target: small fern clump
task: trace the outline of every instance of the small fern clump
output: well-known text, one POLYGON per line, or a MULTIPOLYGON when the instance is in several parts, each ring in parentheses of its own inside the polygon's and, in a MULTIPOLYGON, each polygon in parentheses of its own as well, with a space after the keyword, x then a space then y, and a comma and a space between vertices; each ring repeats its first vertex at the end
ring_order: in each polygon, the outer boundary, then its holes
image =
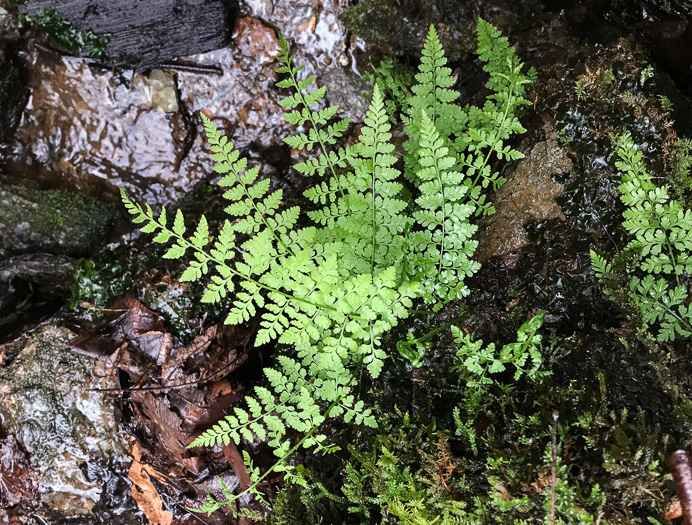
POLYGON ((228 219, 214 238, 210 235, 207 221, 203 216, 191 236, 186 236, 185 218, 178 210, 171 227, 164 208, 158 216, 123 195, 124 204, 145 233, 155 233, 154 242, 172 244, 164 257, 178 259, 189 251, 194 255, 180 281, 210 280, 202 302, 214 303, 228 296, 232 303, 225 323, 238 324, 257 316, 261 319, 256 344, 276 341, 284 347, 275 368, 265 368, 266 382, 247 398, 247 409, 239 408, 198 437, 190 446, 211 446, 256 439, 267 440, 278 460, 262 475, 245 455, 253 485, 241 494, 226 493, 227 499, 219 502, 210 497, 200 511, 209 513, 248 492, 262 498, 256 486, 272 472, 284 472, 288 481, 305 482, 288 460, 300 446, 324 453, 336 450, 318 430, 327 418, 341 417, 346 422, 376 426, 373 412, 352 392, 362 369, 376 380, 388 356, 382 337, 410 314, 417 299, 437 310, 468 293, 464 280, 480 268, 473 258, 475 248, 473 216, 492 213, 484 189, 504 182, 490 166, 491 159, 518 159, 522 155, 505 143, 511 134, 524 132, 516 116, 517 107, 527 104, 523 91, 529 81, 507 40, 482 19, 478 26, 480 56, 488 62, 490 97, 483 108, 454 106, 459 93, 451 89, 454 81, 433 26, 428 34, 417 81, 406 93, 404 127, 409 135, 402 178, 390 130, 395 117, 388 110, 381 87, 376 84, 358 142, 354 146, 337 147, 350 121, 336 118, 337 106, 318 108, 326 89, 314 89, 314 77, 298 78, 302 67, 294 67, 287 42, 281 38, 278 73, 285 76, 276 85, 293 93, 281 101, 287 121, 301 127, 301 132, 283 140, 293 148, 313 153, 312 157, 294 167, 299 173, 319 179, 303 194, 314 206, 302 219, 299 207, 284 207, 281 190, 271 191, 269 179, 258 179, 258 168, 248 169, 247 162, 204 114, 202 120, 228 204, 228 219), (291 428, 302 437, 294 444, 288 437, 291 428))
MULTIPOLYGON (((635 254, 638 265, 638 273, 630 277, 629 300, 638 310, 646 327, 658 326, 658 341, 674 340, 676 336, 692 337, 692 309, 689 305, 687 280, 692 272, 692 210, 683 208, 682 204, 670 197, 667 185, 659 187, 655 185, 642 160, 642 152, 638 150, 629 133, 625 133, 618 139, 616 167, 622 172, 622 183, 619 188, 622 202, 626 205, 623 226, 633 238, 624 250, 635 254)), ((592 250, 591 257, 596 276, 606 287, 606 294, 614 295, 610 285, 615 279, 612 263, 592 250)))

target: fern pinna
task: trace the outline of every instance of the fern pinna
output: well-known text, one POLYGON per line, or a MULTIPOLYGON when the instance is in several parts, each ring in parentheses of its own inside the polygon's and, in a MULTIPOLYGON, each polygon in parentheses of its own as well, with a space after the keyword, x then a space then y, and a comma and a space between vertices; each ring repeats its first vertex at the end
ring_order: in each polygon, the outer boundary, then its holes
POLYGON ((321 453, 335 450, 318 430, 327 418, 335 417, 375 427, 373 412, 352 393, 361 368, 377 379, 388 356, 381 340, 386 333, 409 315, 415 300, 422 300, 437 309, 466 293, 465 278, 479 269, 473 258, 476 226, 470 222, 473 215, 492 212, 483 190, 491 182, 497 187, 502 181, 490 168, 490 157, 514 159, 521 155, 503 143, 510 134, 523 131, 515 115, 517 107, 528 102, 522 97, 528 80, 507 41, 489 24, 479 21, 479 53, 493 64, 488 86, 494 93, 483 109, 461 108, 451 103, 460 95, 450 89, 454 82, 433 26, 429 31, 416 85, 412 86, 403 117, 409 140, 403 170, 414 183, 408 187, 399 168, 391 133, 393 116, 388 110, 381 89, 376 85, 358 142, 354 146, 337 147, 350 122, 336 119, 337 106, 319 107, 326 90, 313 88, 314 77, 299 79, 300 67, 294 67, 286 41, 281 37, 278 73, 285 75, 276 85, 293 93, 281 101, 287 121, 301 127, 300 133, 283 140, 293 148, 314 151, 314 156, 294 167, 302 174, 321 178, 303 195, 316 206, 302 218, 299 207, 284 207, 281 190, 270 191, 269 179, 261 179, 206 116, 201 117, 228 205, 229 217, 215 237, 211 236, 204 216, 189 239, 182 213, 178 211, 171 227, 164 208, 157 218, 149 206, 141 206, 122 194, 125 205, 144 232, 156 233, 155 242, 172 244, 164 258, 179 258, 190 250, 194 257, 179 279, 189 282, 207 276, 209 283, 202 300, 213 304, 228 296, 232 303, 225 323, 236 324, 260 316, 257 345, 275 340, 283 346, 275 368, 265 369, 266 386, 257 387, 246 403, 198 437, 190 446, 212 446, 255 439, 268 440, 278 459, 262 476, 245 457, 254 484, 240 495, 225 491, 227 499, 219 502, 210 497, 200 510, 208 513, 248 492, 263 497, 255 486, 272 472, 285 471, 287 479, 301 482, 300 476, 287 460, 298 447, 312 447, 321 453), (303 436, 294 445, 288 437, 289 428, 303 436))
MULTIPOLYGON (((634 143, 629 133, 625 133, 618 139, 616 167, 622 172, 622 183, 619 188, 621 199, 625 206, 623 227, 633 238, 625 250, 635 253, 644 276, 634 275, 630 279, 629 299, 641 313, 643 322, 647 327, 659 324, 658 341, 673 340, 677 336, 692 337, 692 309, 689 305, 687 285, 682 282, 682 278, 688 278, 692 271, 692 210, 684 208, 679 201, 671 199, 667 185, 660 187, 655 185, 642 160, 643 156, 634 143), (662 275, 657 279, 654 275, 662 275)), ((591 257, 596 275, 606 286, 606 293, 611 293, 607 287, 613 279, 613 268, 612 264, 592 250, 591 257)))

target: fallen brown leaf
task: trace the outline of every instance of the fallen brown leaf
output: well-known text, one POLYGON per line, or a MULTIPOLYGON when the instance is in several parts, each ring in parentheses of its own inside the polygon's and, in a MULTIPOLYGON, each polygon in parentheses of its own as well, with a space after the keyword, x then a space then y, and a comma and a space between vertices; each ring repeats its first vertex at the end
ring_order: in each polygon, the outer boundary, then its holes
POLYGON ((171 380, 176 369, 182 365, 187 359, 201 352, 205 351, 212 341, 216 336, 217 328, 214 324, 201 335, 197 337, 188 345, 179 349, 177 353, 162 363, 157 363, 162 365, 162 376, 165 384, 171 380))
POLYGON ((681 504, 679 500, 676 500, 671 503, 670 507, 666 511, 664 517, 668 520, 672 520, 678 518, 682 516, 682 508, 681 504))
POLYGON ((131 494, 140 509, 149 521, 154 525, 170 525, 173 519, 173 515, 170 511, 163 510, 163 502, 157 492, 147 470, 147 466, 141 463, 141 448, 138 442, 135 442, 133 446, 133 462, 128 473, 128 477, 133 483, 131 490, 131 494))
POLYGON ((228 445, 223 446, 223 453, 239 481, 242 489, 244 490, 251 486, 252 484, 249 473, 247 472, 247 468, 237 447, 232 440, 228 445))
POLYGON ((0 508, 8 508, 20 504, 25 508, 37 502, 39 496, 37 479, 29 460, 29 455, 12 435, 0 441, 0 508))

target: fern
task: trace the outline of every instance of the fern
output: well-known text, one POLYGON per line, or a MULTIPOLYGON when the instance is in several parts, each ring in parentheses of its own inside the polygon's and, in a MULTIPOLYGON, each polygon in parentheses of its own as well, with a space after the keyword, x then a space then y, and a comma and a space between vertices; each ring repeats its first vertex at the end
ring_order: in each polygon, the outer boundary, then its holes
MULTIPOLYGON (((622 183, 619 188, 621 199, 625 206, 623 227, 633 238, 626 249, 636 253, 640 270, 645 274, 643 278, 637 275, 631 276, 629 294, 630 300, 641 313, 645 327, 659 325, 658 341, 673 340, 677 335, 688 337, 692 335, 692 310, 687 304, 688 295, 687 288, 681 281, 681 277, 689 275, 692 270, 692 210, 684 209, 680 202, 670 198, 667 185, 660 187, 655 185, 642 160, 642 154, 635 145, 629 133, 625 133, 618 139, 616 167, 622 172, 622 183), (662 275, 656 280, 655 275, 662 275)), ((597 278, 603 283, 607 284, 613 271, 613 265, 591 250, 591 258, 597 278)), ((612 295, 612 291, 606 288, 606 292, 612 295)))
POLYGON ((415 256, 412 260, 415 278, 421 281, 426 301, 435 304, 437 309, 450 300, 467 295, 468 290, 464 283, 464 278, 476 272, 480 266, 472 257, 478 243, 471 239, 477 228, 468 221, 475 209, 473 205, 463 202, 469 188, 462 184, 463 174, 452 170, 456 162, 449 152, 431 119, 423 111, 421 122, 421 137, 419 145, 420 167, 417 176, 422 183, 420 187, 421 194, 416 201, 419 207, 414 213, 415 222, 423 228, 412 235, 412 242, 415 256))
POLYGON ((380 90, 385 96, 384 102, 392 124, 396 124, 397 121, 394 115, 399 112, 403 111, 408 107, 409 87, 411 84, 411 75, 408 69, 395 65, 391 57, 385 57, 376 67, 368 59, 368 63, 372 67, 373 71, 364 73, 364 79, 374 85, 377 85, 380 90))
POLYGON ((421 64, 403 120, 409 139, 406 144, 405 175, 418 186, 421 195, 415 200, 418 210, 413 212, 412 254, 406 271, 422 283, 424 299, 437 310, 450 301, 468 294, 463 278, 473 275, 480 266, 472 260, 477 244, 471 238, 477 229, 469 220, 474 215, 494 213, 494 208, 486 199, 485 189, 491 185, 495 191, 505 181, 489 165, 493 154, 499 159, 516 160, 523 156, 503 142, 511 135, 525 132, 516 115, 517 108, 529 102, 523 97, 529 78, 521 72, 522 66, 505 38, 483 20, 478 21, 478 51, 482 58, 489 61, 487 68, 491 75, 487 87, 494 92, 482 110, 473 106, 463 109, 453 103, 460 94, 451 88, 455 82, 448 67, 435 29, 431 25, 422 54, 421 64), (495 78, 502 77, 504 84, 495 78))
POLYGON ((393 166, 397 159, 392 154, 395 148, 390 142, 391 137, 389 120, 380 90, 376 85, 371 104, 366 116, 359 143, 353 148, 349 161, 353 171, 342 178, 348 183, 341 196, 336 195, 329 206, 307 214, 316 222, 324 226, 322 242, 340 242, 349 247, 349 252, 344 258, 345 269, 352 273, 373 273, 376 268, 385 268, 397 263, 404 255, 405 241, 401 234, 410 223, 410 219, 400 213, 406 208, 406 202, 399 198, 403 187, 396 180, 400 174, 393 166))
POLYGON ((504 143, 511 135, 525 132, 517 116, 518 108, 531 103, 525 98, 526 85, 531 82, 532 72, 527 75, 521 72, 523 65, 517 58, 514 50, 498 30, 480 18, 478 25, 478 53, 481 59, 487 62, 483 69, 491 75, 486 85, 492 92, 482 109, 471 105, 463 108, 452 103, 461 95, 451 87, 456 83, 448 66, 437 34, 431 25, 423 50, 420 69, 416 77, 418 84, 412 87, 414 95, 409 101, 408 113, 404 120, 406 132, 411 139, 405 144, 408 152, 406 177, 415 181, 418 170, 418 151, 420 147, 422 114, 426 114, 433 123, 458 163, 457 170, 465 172, 464 184, 468 191, 466 199, 476 204, 475 213, 488 215, 495 212, 482 190, 491 186, 496 191, 505 181, 489 164, 493 153, 498 159, 517 160, 524 156, 504 143))
MULTIPOLYGON (((434 29, 430 28, 416 85, 409 90, 396 86, 410 139, 403 169, 417 182, 416 195, 402 181, 391 133, 394 116, 388 108, 380 85, 376 85, 358 142, 351 147, 337 147, 349 124, 348 119, 336 119, 337 106, 321 107, 325 90, 314 86, 314 76, 300 80, 301 67, 294 67, 285 39, 280 38, 278 87, 292 91, 281 103, 287 121, 299 127, 298 133, 283 140, 293 148, 314 152, 314 157, 295 166, 298 172, 318 179, 304 194, 314 207, 304 215, 298 206, 285 207, 281 190, 271 191, 269 179, 262 179, 205 115, 202 120, 227 204, 228 218, 215 236, 202 216, 191 235, 179 210, 170 226, 165 207, 157 217, 151 208, 134 202, 122 191, 123 203, 145 233, 155 233, 154 242, 171 245, 163 257, 177 260, 190 252, 193 256, 180 278, 183 282, 204 279, 208 282, 202 301, 211 304, 231 297, 226 324, 236 324, 260 317, 256 345, 275 341, 283 345, 276 367, 265 369, 266 382, 246 398, 247 407, 238 407, 189 444, 206 447, 266 439, 278 460, 262 474, 244 455, 253 484, 239 495, 224 491, 226 501, 208 500, 199 511, 208 513, 247 494, 263 498, 256 486, 273 472, 283 472, 287 480, 303 483, 302 473, 288 462, 299 447, 327 454, 336 450, 318 430, 329 417, 360 425, 377 426, 372 410, 352 392, 362 369, 375 379, 381 374, 387 356, 382 337, 410 314, 415 300, 423 300, 438 310, 450 301, 468 294, 464 279, 476 272, 473 214, 490 211, 482 189, 498 177, 488 166, 492 152, 499 158, 520 158, 504 141, 510 134, 523 131, 514 115, 527 81, 509 45, 501 46, 500 59, 491 52, 488 59, 506 63, 490 74, 507 76, 508 85, 493 81, 496 102, 479 111, 499 127, 493 136, 466 128, 468 111, 453 104, 459 94, 450 89, 454 82, 434 29), (291 429, 300 437, 295 443, 288 437, 291 429)), ((492 46, 503 39, 479 23, 479 46, 492 46)), ((443 329, 439 328, 422 339, 408 342, 413 347, 443 329)))
POLYGON ((537 332, 543 324, 544 311, 538 311, 532 318, 521 325, 517 332, 517 338, 516 342, 504 345, 498 355, 494 343, 490 343, 486 348, 482 348, 482 341, 473 341, 470 335, 453 326, 453 331, 456 343, 460 345, 457 352, 457 357, 461 360, 462 364, 471 377, 466 385, 470 387, 481 389, 495 381, 489 375, 504 372, 509 364, 514 368, 514 380, 516 381, 523 375, 535 378, 542 364, 540 349, 542 338, 537 332))

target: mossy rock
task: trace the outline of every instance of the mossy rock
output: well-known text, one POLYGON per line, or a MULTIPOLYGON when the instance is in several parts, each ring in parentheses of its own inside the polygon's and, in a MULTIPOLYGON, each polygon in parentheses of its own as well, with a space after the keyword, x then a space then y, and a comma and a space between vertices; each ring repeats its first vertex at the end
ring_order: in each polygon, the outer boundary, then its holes
POLYGON ((0 218, 0 258, 20 254, 41 252, 72 256, 83 256, 92 253, 105 243, 117 216, 115 208, 92 197, 60 190, 41 190, 25 185, 11 185, 0 180, 0 202, 3 212, 0 218))
POLYGON ((369 46, 387 55, 410 55, 419 56, 430 25, 434 23, 447 57, 454 62, 475 49, 475 39, 476 17, 468 18, 474 22, 461 26, 448 24, 446 13, 441 13, 436 2, 407 0, 396 2, 389 0, 366 0, 344 10, 340 17, 343 23, 357 36, 365 40, 369 46))

